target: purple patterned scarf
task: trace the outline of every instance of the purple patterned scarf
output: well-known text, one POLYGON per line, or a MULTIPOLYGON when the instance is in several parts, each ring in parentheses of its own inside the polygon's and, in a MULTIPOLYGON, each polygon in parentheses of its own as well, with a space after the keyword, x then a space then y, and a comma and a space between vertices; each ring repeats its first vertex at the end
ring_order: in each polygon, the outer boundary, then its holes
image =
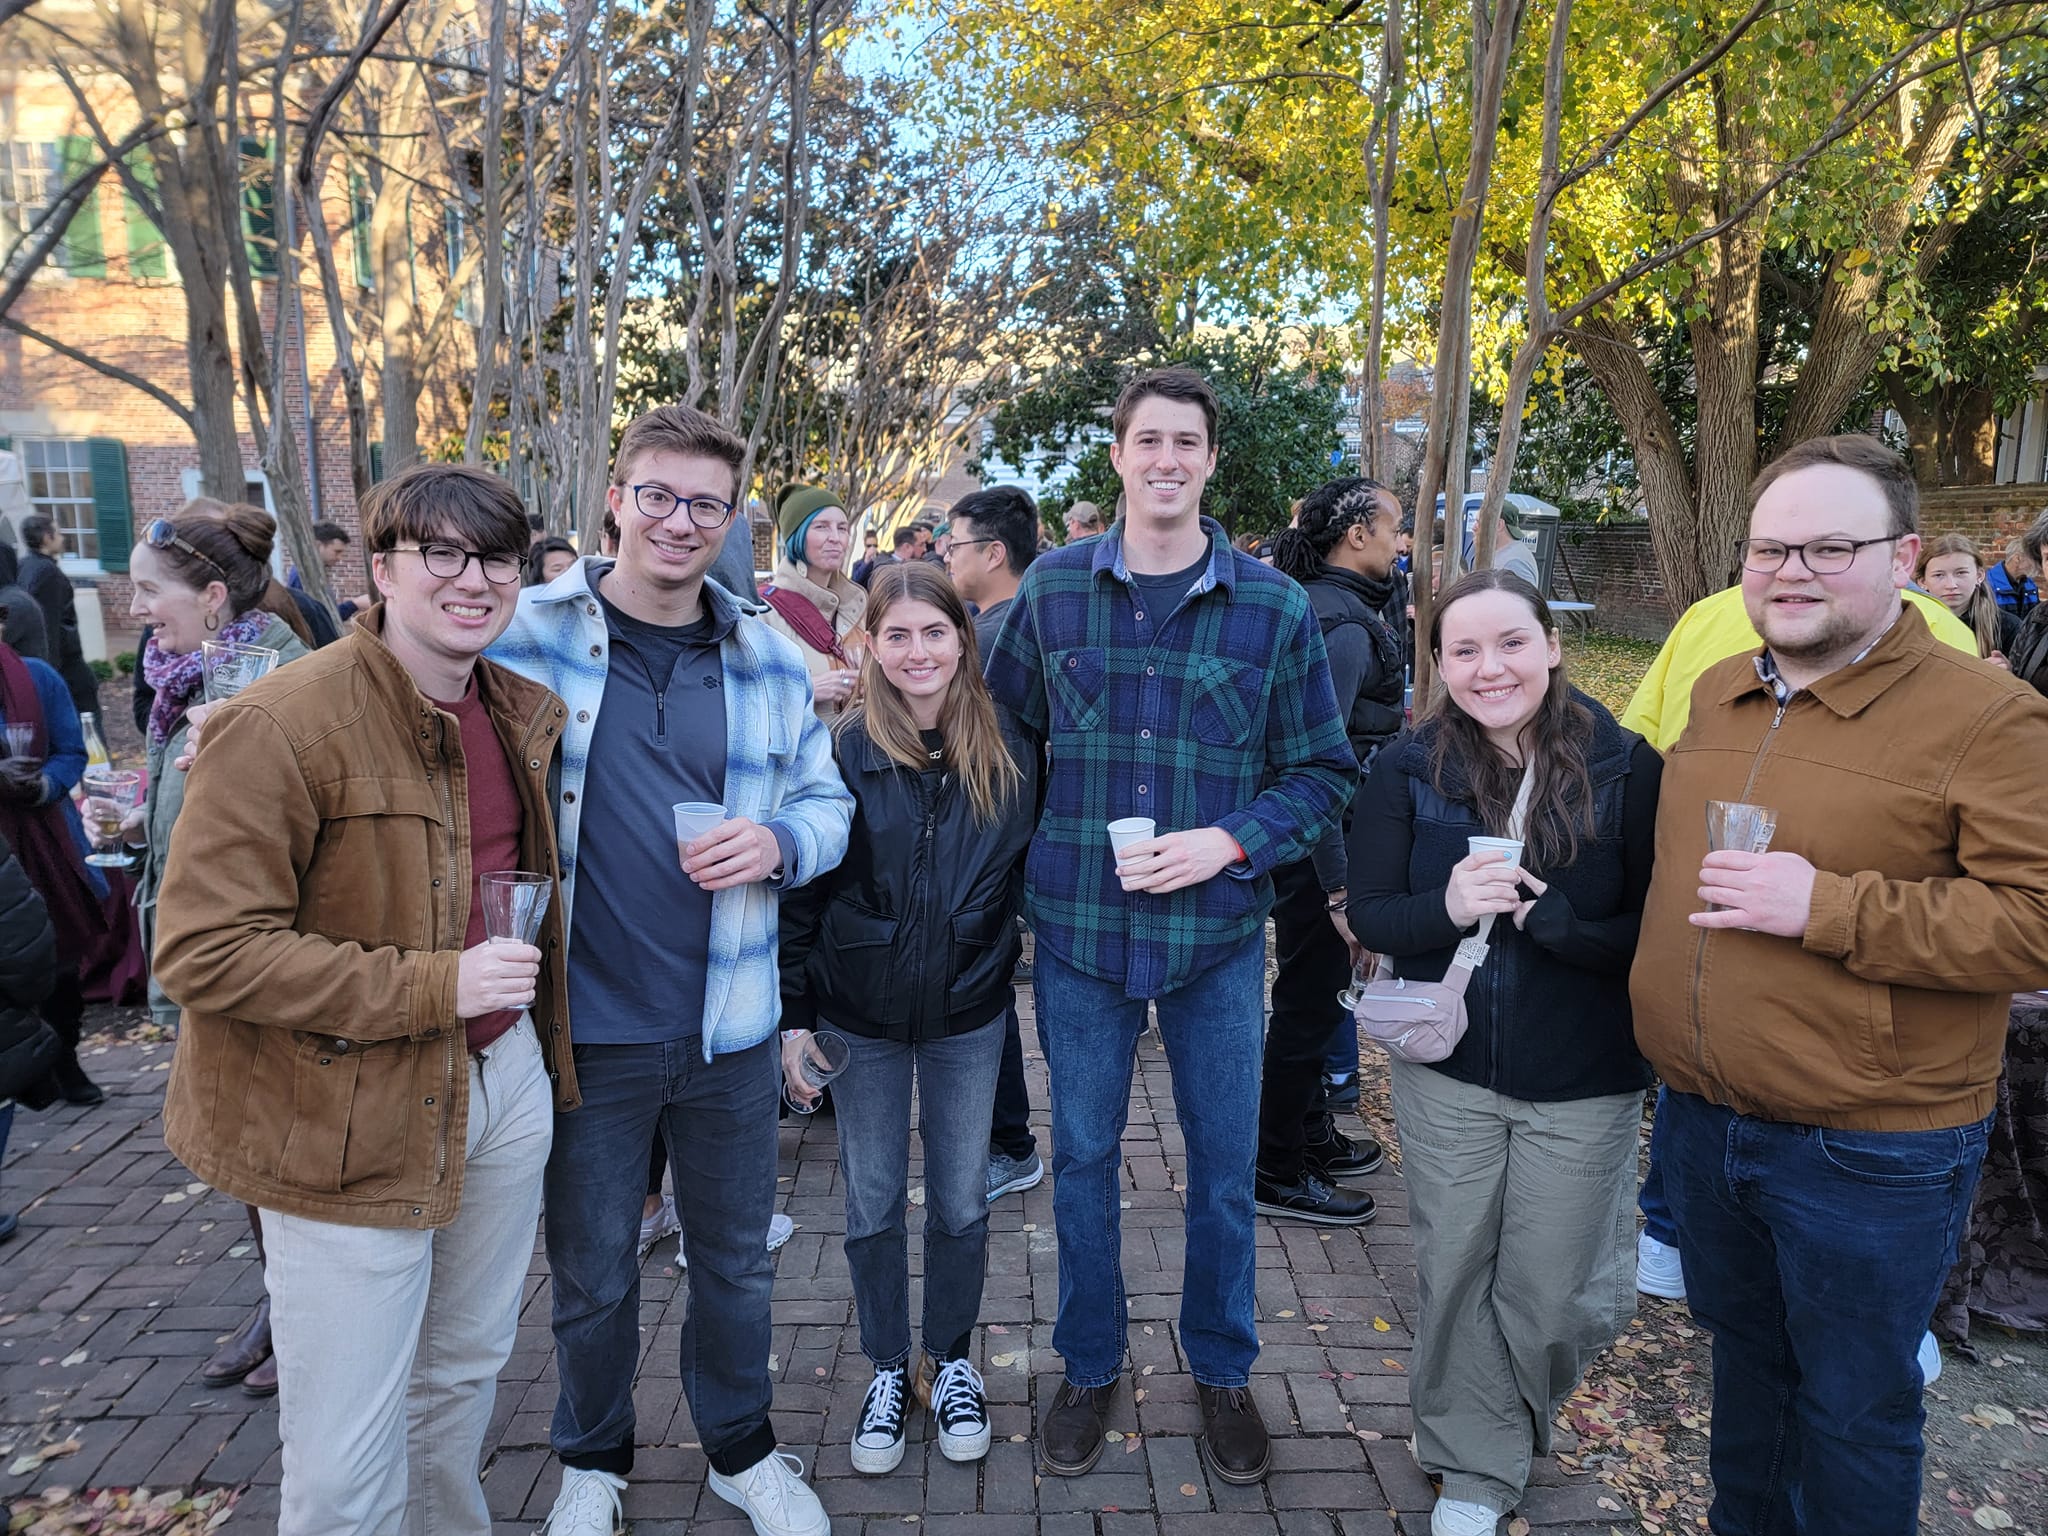
MULTIPOLYGON (((170 653, 159 646, 159 631, 151 631, 140 660, 142 676, 155 692, 147 723, 148 740, 154 745, 161 745, 178 729, 188 708, 201 697, 203 689, 203 651, 197 648, 188 653, 170 653)), ((256 646, 272 617, 264 610, 253 610, 225 625, 210 640, 256 646)))

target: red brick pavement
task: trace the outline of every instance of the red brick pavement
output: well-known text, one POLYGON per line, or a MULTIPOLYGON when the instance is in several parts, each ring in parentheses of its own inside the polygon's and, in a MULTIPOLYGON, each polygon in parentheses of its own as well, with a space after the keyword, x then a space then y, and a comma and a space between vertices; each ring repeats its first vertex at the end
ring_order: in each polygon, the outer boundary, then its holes
MULTIPOLYGON (((839 1536, 1215 1536, 1415 1536, 1426 1531, 1431 1489, 1410 1456, 1406 1380, 1416 1288, 1403 1185, 1390 1169, 1368 1181, 1381 1213, 1373 1227, 1329 1232, 1260 1220, 1258 1297, 1263 1345, 1252 1389, 1276 1435, 1273 1471, 1262 1487, 1233 1488, 1210 1476, 1196 1450, 1197 1410, 1176 1339, 1185 1161, 1164 1056, 1150 1035, 1141 1044, 1126 1145, 1125 1250, 1134 1374, 1116 1402, 1114 1443, 1095 1472, 1072 1481, 1034 1476, 1033 1413, 1058 1383, 1059 1363, 1049 1344, 1058 1293, 1050 1181, 994 1208, 980 1358, 994 1411, 995 1447, 982 1465, 953 1465, 922 1437, 896 1474, 872 1479, 851 1472, 847 1446, 869 1374, 854 1333, 832 1124, 784 1124, 781 1204, 798 1231, 779 1255, 773 1331, 777 1429, 814 1475, 839 1536)), ((0 1186, 0 1204, 22 1211, 20 1237, 0 1253, 0 1469, 43 1440, 76 1436, 83 1448, 25 1475, 0 1476, 0 1501, 50 1487, 250 1485, 228 1526, 252 1532, 274 1529, 279 1461, 275 1405, 200 1384, 195 1369, 260 1295, 261 1276, 239 1205, 195 1183, 163 1148, 158 1113, 171 1046, 118 1042, 90 1062, 110 1096, 100 1109, 18 1116, 0 1186)), ((645 1351, 636 1387, 640 1448, 626 1506, 636 1536, 741 1536, 749 1527, 703 1488, 706 1465, 679 1390, 678 1336, 687 1290, 667 1241, 646 1262, 642 1286, 645 1351)), ((515 1351, 502 1375, 484 1479, 501 1534, 534 1530, 557 1490, 546 1434, 555 1396, 546 1263, 537 1246, 515 1351)), ((1547 1536, 1589 1536, 1610 1529, 1605 1489, 1543 1466, 1521 1514, 1547 1536)), ((1044 1107, 1043 1062, 1030 1052, 1035 1104, 1044 1107)))

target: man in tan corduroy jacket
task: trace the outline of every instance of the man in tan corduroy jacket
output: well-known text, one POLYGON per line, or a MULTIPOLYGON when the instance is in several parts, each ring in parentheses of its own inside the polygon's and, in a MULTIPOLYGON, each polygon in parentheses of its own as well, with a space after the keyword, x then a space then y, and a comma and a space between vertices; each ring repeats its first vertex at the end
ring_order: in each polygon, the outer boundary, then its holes
POLYGON ((2041 835, 2038 791, 2048 754, 2048 702, 2002 671, 1939 643, 1901 595, 1918 554, 1917 494, 1906 464, 1874 438, 1850 435, 1799 444, 1758 476, 1742 559, 1745 606, 1765 645, 1705 671, 1692 693, 1690 724, 1666 757, 1652 883, 1631 982, 1637 1041, 1669 1086, 1660 1148, 1692 1312, 1714 1333, 1713 1531, 1727 1535, 1908 1536, 1917 1530, 1923 1417, 1917 1349, 1966 1220, 1985 1147, 2011 992, 2048 984, 2048 840, 2041 835), (1770 851, 1707 852, 1707 803, 1745 800, 1777 811, 1770 851))

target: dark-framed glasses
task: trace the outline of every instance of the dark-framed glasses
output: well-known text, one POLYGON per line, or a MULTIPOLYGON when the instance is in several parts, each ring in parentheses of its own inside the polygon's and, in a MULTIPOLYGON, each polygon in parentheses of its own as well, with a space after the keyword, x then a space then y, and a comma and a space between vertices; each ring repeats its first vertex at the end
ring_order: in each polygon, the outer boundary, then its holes
POLYGON ((721 527, 733 516, 735 503, 705 496, 682 498, 665 486, 652 483, 627 485, 636 508, 642 515, 654 520, 663 520, 669 517, 681 506, 686 506, 691 522, 697 527, 709 530, 721 527))
POLYGON ((1805 569, 1815 575, 1837 574, 1849 569, 1862 549, 1872 546, 1895 543, 1902 535, 1895 534, 1871 539, 1826 538, 1794 544, 1774 540, 1749 538, 1738 541, 1738 552, 1744 569, 1762 574, 1774 573, 1781 569, 1790 557, 1797 555, 1805 569))
POLYGON ((156 518, 143 525, 142 534, 145 543, 151 548, 160 550, 175 549, 203 563, 218 573, 225 584, 228 575, 218 563, 179 534, 170 519, 156 518))
POLYGON ((496 585, 513 585, 522 580, 525 562, 523 555, 516 553, 475 551, 444 543, 395 546, 393 552, 419 552, 429 574, 444 580, 460 579, 472 560, 478 563, 488 581, 496 585))

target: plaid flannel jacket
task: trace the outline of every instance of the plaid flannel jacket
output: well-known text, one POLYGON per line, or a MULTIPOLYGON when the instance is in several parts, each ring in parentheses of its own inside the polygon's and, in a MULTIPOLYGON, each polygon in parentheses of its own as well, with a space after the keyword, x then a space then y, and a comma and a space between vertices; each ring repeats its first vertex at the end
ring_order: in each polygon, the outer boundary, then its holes
MULTIPOLYGON (((724 673, 727 743, 724 802, 728 813, 788 832, 796 857, 775 888, 760 882, 714 893, 702 1024, 705 1058, 755 1045, 773 1032, 779 1016, 778 891, 800 886, 836 867, 846 852, 853 804, 834 762, 829 734, 813 712, 809 673, 795 646, 744 611, 725 589, 707 580, 704 601, 737 620, 720 650, 724 673)), ((556 821, 566 933, 572 921, 581 807, 589 750, 608 669, 610 635, 592 584, 615 562, 586 557, 546 586, 522 591, 513 623, 488 652, 491 659, 554 690, 569 707, 559 762, 556 821)), ((649 839, 671 837, 666 816, 656 815, 646 829, 649 839)), ((651 785, 650 800, 664 809, 672 796, 651 785)), ((649 1008, 671 1007, 674 1000, 649 998, 649 1008)))
POLYGON ((1130 998, 1150 998, 1177 989, 1262 926, 1272 903, 1271 869, 1306 857, 1312 844, 1336 828, 1357 771, 1331 685, 1321 630, 1299 585, 1232 548, 1218 523, 1201 520, 1212 547, 1207 568, 1171 614, 1142 614, 1123 556, 1123 529, 1040 556, 1028 571, 986 663, 993 694, 1051 748, 1045 807, 1027 859, 1026 907, 1039 943, 1085 974, 1122 984, 1130 998), (1124 892, 1116 876, 1105 823, 1129 816, 1152 816, 1161 833, 1215 826, 1235 837, 1246 858, 1214 879, 1165 895, 1124 892))

